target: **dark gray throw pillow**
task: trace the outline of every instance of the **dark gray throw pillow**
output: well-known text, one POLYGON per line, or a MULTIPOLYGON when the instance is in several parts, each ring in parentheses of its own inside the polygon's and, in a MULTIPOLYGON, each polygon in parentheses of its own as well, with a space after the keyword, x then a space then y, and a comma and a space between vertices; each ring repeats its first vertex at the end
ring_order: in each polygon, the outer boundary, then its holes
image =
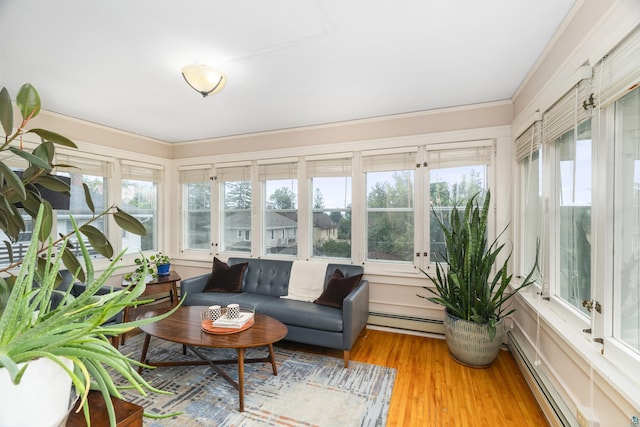
POLYGON ((238 293, 242 292, 242 284, 243 274, 249 263, 241 263, 230 266, 214 257, 212 272, 204 288, 204 292, 217 292, 238 293))
POLYGON ((322 294, 313 303, 342 309, 344 299, 361 281, 363 274, 360 274, 348 277, 344 277, 344 274, 338 269, 336 269, 329 278, 322 294))

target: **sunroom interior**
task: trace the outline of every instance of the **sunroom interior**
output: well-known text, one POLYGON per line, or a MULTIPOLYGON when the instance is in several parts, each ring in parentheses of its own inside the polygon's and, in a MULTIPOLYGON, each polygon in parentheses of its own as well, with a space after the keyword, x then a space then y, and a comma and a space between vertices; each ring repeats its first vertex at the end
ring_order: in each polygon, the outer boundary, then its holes
MULTIPOLYGON (((155 114, 130 104, 120 118, 100 122, 101 111, 66 110, 53 99, 92 97, 92 87, 78 87, 67 93, 58 93, 31 81, 41 92, 44 109, 31 125, 56 131, 75 140, 79 150, 59 149, 58 163, 78 165, 83 171, 60 168, 73 182, 88 182, 99 205, 121 204, 143 220, 150 231, 144 239, 122 232, 108 223, 102 224, 117 250, 129 248, 121 263, 126 272, 140 252, 169 254, 175 270, 184 278, 210 271, 213 257, 246 256, 291 259, 334 259, 363 265, 371 287, 369 326, 402 333, 442 335, 442 308, 415 296, 429 283, 419 269, 431 270, 441 246, 431 214, 479 191, 491 190, 493 207, 490 230, 494 236, 507 229, 502 238, 512 250, 511 269, 518 279, 531 267, 540 246, 538 283, 517 296, 505 339, 551 425, 576 425, 577 413, 587 413, 602 425, 628 425, 640 412, 640 271, 640 5, 636 0, 578 0, 569 4, 551 37, 515 91, 507 97, 451 106, 390 112, 346 119, 328 114, 316 123, 301 121, 285 127, 234 129, 232 124, 206 136, 180 123, 157 123, 157 131, 122 130, 155 114), (49 98, 59 110, 46 108, 49 98)), ((22 50, 21 67, 15 66, 17 46, 26 50, 31 45, 9 33, 24 24, 6 24, 0 34, 0 82, 14 93, 30 74, 24 70, 35 66, 43 73, 56 74, 56 63, 41 64, 22 50)), ((16 0, 0 6, 3 25, 17 12, 34 13, 39 2, 30 1, 23 11, 16 0)), ((226 89, 205 99, 185 85, 178 73, 176 79, 193 101, 215 103, 218 96, 233 90, 231 74, 226 89)), ((229 115, 211 110, 194 116, 195 121, 225 121, 229 115)), ((389 93, 383 90, 363 102, 382 102, 389 93)), ((66 231, 65 212, 58 212, 58 231, 66 231)), ((70 213, 82 217, 82 204, 74 205, 73 191, 70 213)), ((249 117, 259 117, 249 106, 236 106, 249 117)), ((340 99, 324 107, 340 109, 340 99)), ((96 258, 96 266, 104 266, 108 260, 96 258)), ((310 2, 324 11, 325 2, 310 2)), ((46 37, 47 30, 40 28, 37 37, 46 37)), ((137 92, 135 85, 118 89, 137 92)), ((180 115, 180 104, 169 114, 180 115)), ((339 72, 326 78, 340 79, 339 72)), ((25 136, 24 145, 35 143, 25 136)), ((317 92, 309 87, 308 98, 317 92)))

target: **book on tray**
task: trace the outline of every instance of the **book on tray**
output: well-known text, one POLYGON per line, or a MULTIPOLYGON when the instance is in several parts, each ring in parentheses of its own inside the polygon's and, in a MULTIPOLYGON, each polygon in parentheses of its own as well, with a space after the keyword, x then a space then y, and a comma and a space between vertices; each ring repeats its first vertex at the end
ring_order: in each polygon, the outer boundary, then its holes
POLYGON ((229 319, 226 314, 222 316, 216 320, 212 322, 213 327, 232 328, 239 328, 243 326, 254 317, 254 312, 246 312, 242 311, 239 315, 239 318, 235 319, 229 319))

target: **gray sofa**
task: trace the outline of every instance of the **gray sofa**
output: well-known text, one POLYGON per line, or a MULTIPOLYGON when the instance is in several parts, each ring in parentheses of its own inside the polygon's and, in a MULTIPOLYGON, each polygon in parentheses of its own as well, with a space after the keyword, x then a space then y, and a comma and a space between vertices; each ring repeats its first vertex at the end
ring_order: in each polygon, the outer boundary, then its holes
MULTIPOLYGON (((223 306, 233 303, 252 308, 257 312, 277 319, 284 323, 288 329, 286 340, 343 350, 344 358, 344 366, 348 368, 349 352, 359 335, 365 332, 369 308, 369 282, 363 279, 342 301, 342 309, 304 301, 282 298, 288 294, 289 284, 293 261, 259 259, 251 258, 229 258, 227 264, 231 266, 241 263, 248 263, 242 278, 242 292, 203 292, 211 273, 181 280, 181 297, 185 305, 209 306, 216 304, 223 306)), ((343 273, 344 277, 351 277, 363 273, 363 266, 328 263, 324 279, 325 285, 336 269, 343 273)))

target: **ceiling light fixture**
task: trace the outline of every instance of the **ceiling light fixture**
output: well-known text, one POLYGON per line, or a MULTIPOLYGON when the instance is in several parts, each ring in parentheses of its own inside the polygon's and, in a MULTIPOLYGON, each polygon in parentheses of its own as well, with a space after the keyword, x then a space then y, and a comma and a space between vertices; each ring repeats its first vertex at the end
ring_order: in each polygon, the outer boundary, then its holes
POLYGON ((220 92, 226 84, 227 79, 225 75, 209 66, 204 64, 193 64, 182 67, 182 75, 187 83, 195 90, 200 93, 203 97, 220 92))

